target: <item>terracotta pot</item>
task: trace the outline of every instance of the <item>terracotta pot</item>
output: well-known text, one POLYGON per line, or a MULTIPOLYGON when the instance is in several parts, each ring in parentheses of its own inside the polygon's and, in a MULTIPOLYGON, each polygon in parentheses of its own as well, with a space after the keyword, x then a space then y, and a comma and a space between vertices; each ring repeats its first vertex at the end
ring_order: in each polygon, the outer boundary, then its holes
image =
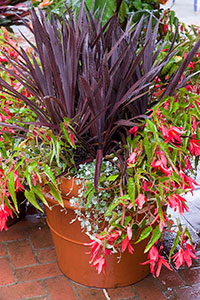
MULTIPOLYGON (((45 191, 45 196, 49 204, 53 208, 49 209, 46 206, 47 222, 51 230, 56 250, 59 266, 62 272, 68 277, 74 281, 87 286, 102 288, 111 288, 130 285, 146 277, 150 272, 149 265, 142 266, 140 263, 147 260, 147 254, 144 254, 144 250, 148 241, 145 240, 138 244, 134 245, 134 255, 130 254, 128 250, 123 253, 120 261, 118 264, 119 258, 119 254, 113 254, 106 257, 106 276, 102 272, 99 276, 96 269, 89 264, 90 255, 86 254, 91 249, 84 244, 89 242, 89 238, 81 229, 79 221, 76 221, 71 224, 70 223, 76 216, 74 210, 70 205, 68 199, 63 196, 64 205, 67 211, 67 213, 58 205, 56 205, 56 201, 45 191)), ((67 180, 61 183, 61 189, 65 196, 71 187, 72 183, 67 180)), ((75 188, 70 195, 76 196, 79 186, 74 185, 75 188)))
MULTIPOLYGON (((26 203, 25 199, 24 192, 18 191, 16 196, 19 210, 19 214, 17 216, 14 212, 13 214, 13 218, 12 218, 9 216, 6 223, 6 226, 9 227, 13 225, 19 221, 23 218, 25 217, 26 213, 26 203)), ((12 200, 11 201, 12 203, 12 200)))

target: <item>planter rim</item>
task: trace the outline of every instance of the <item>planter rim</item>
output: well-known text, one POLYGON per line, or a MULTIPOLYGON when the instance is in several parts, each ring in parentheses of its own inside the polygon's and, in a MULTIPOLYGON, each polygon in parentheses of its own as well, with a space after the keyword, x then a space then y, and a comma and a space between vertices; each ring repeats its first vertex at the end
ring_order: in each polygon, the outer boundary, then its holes
MULTIPOLYGON (((84 212, 85 211, 85 207, 81 207, 81 209, 78 205, 76 206, 71 205, 70 201, 68 200, 71 198, 62 194, 63 204, 64 204, 64 208, 69 209, 76 210, 78 209, 84 212)), ((74 177, 66 178, 68 177, 61 177, 61 183, 60 181, 58 185, 60 189, 63 181, 67 181, 68 183, 71 179, 75 179, 80 180, 74 177)), ((63 207, 53 198, 54 197, 49 195, 48 200, 53 206, 57 205, 63 207)), ((138 211, 134 212, 135 215, 140 215, 146 212, 147 208, 147 205, 145 205, 143 209, 141 209, 138 211)), ((150 202, 148 202, 150 210, 154 208, 152 207, 155 207, 155 204, 150 202)), ((44 186, 46 187, 43 187, 45 193, 49 193, 49 189, 50 190, 48 186, 44 186)), ((79 198, 78 195, 77 198, 79 198)))

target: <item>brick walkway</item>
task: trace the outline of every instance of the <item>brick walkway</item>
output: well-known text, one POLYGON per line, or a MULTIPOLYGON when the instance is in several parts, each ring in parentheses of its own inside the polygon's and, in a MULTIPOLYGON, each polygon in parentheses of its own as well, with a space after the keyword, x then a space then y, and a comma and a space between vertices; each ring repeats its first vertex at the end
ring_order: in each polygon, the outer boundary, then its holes
MULTIPOLYGON (((47 300, 125 300, 162 300, 166 299, 175 300, 196 300, 200 299, 200 263, 197 261, 191 269, 182 269, 177 272, 171 272, 164 268, 158 280, 149 276, 142 281, 131 286, 122 288, 103 290, 84 287, 71 281, 61 274, 56 262, 56 257, 53 244, 49 230, 43 218, 38 219, 33 215, 27 217, 23 220, 9 228, 7 232, 0 233, 0 300, 4 300, 29 299, 34 300, 38 299, 47 300)), ((197 254, 200 258, 200 245, 198 233, 200 231, 199 208, 200 207, 198 197, 200 190, 196 190, 194 200, 190 205, 192 208, 191 213, 187 215, 183 222, 188 223, 190 221, 192 233, 197 243, 197 254)))

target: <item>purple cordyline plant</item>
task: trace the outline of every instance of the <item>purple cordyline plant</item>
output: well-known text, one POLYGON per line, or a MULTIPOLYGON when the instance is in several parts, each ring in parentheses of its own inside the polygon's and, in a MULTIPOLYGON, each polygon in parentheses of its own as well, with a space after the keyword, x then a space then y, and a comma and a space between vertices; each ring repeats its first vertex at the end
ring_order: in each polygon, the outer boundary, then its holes
MULTIPOLYGON (((37 58, 33 55, 31 60, 22 48, 19 54, 21 58, 19 62, 12 58, 8 58, 13 67, 17 70, 17 74, 11 70, 1 67, 21 83, 35 98, 31 99, 21 94, 1 78, 0 82, 2 90, 7 91, 23 101, 38 117, 37 126, 46 126, 58 132, 65 118, 69 118, 74 129, 76 138, 79 142, 82 150, 74 153, 76 161, 82 161, 88 158, 96 158, 95 186, 97 189, 100 173, 101 163, 104 156, 118 150, 120 141, 125 140, 127 126, 133 126, 136 118, 142 117, 151 101, 150 89, 154 79, 173 55, 173 42, 165 58, 161 61, 157 59, 163 45, 157 41, 157 36, 159 21, 153 30, 151 17, 145 34, 143 30, 143 17, 135 27, 130 19, 124 31, 120 26, 117 15, 112 16, 106 24, 102 25, 102 14, 93 13, 89 11, 82 0, 78 17, 74 17, 68 8, 68 17, 64 16, 61 21, 53 17, 48 21, 40 10, 39 18, 33 9, 31 13, 32 31, 36 42, 36 46, 29 42, 35 51, 37 58), (77 154, 81 152, 81 157, 77 154)), ((199 46, 200 41, 198 41, 169 83, 164 95, 172 95, 176 88, 183 73, 199 46)))

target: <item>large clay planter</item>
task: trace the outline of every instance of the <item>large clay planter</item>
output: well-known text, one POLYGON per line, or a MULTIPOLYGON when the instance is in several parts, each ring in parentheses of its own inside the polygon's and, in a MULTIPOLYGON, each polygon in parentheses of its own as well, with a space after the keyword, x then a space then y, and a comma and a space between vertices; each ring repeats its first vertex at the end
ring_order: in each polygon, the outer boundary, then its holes
MULTIPOLYGON (((119 258, 119 254, 113 254, 106 257, 106 261, 107 265, 106 270, 106 274, 101 273, 99 276, 96 269, 89 264, 90 256, 85 253, 90 251, 90 248, 84 244, 89 242, 89 238, 81 229, 79 221, 76 221, 70 224, 71 220, 75 218, 74 208, 71 207, 69 201, 63 196, 65 211, 58 205, 57 206, 54 199, 45 192, 45 196, 51 208, 49 210, 46 206, 47 222, 51 230, 56 250, 59 266, 62 272, 68 277, 74 281, 87 286, 103 288, 111 288, 130 285, 142 279, 150 273, 148 265, 142 266, 141 263, 147 260, 147 254, 144 254, 144 249, 147 243, 146 239, 139 244, 133 245, 135 254, 131 255, 127 250, 122 255, 120 262, 118 264, 119 258)), ((65 185, 61 188, 64 193, 68 195, 69 188, 67 180, 65 185)), ((72 194, 76 195, 78 189, 76 185, 75 188, 72 192, 72 194)))

